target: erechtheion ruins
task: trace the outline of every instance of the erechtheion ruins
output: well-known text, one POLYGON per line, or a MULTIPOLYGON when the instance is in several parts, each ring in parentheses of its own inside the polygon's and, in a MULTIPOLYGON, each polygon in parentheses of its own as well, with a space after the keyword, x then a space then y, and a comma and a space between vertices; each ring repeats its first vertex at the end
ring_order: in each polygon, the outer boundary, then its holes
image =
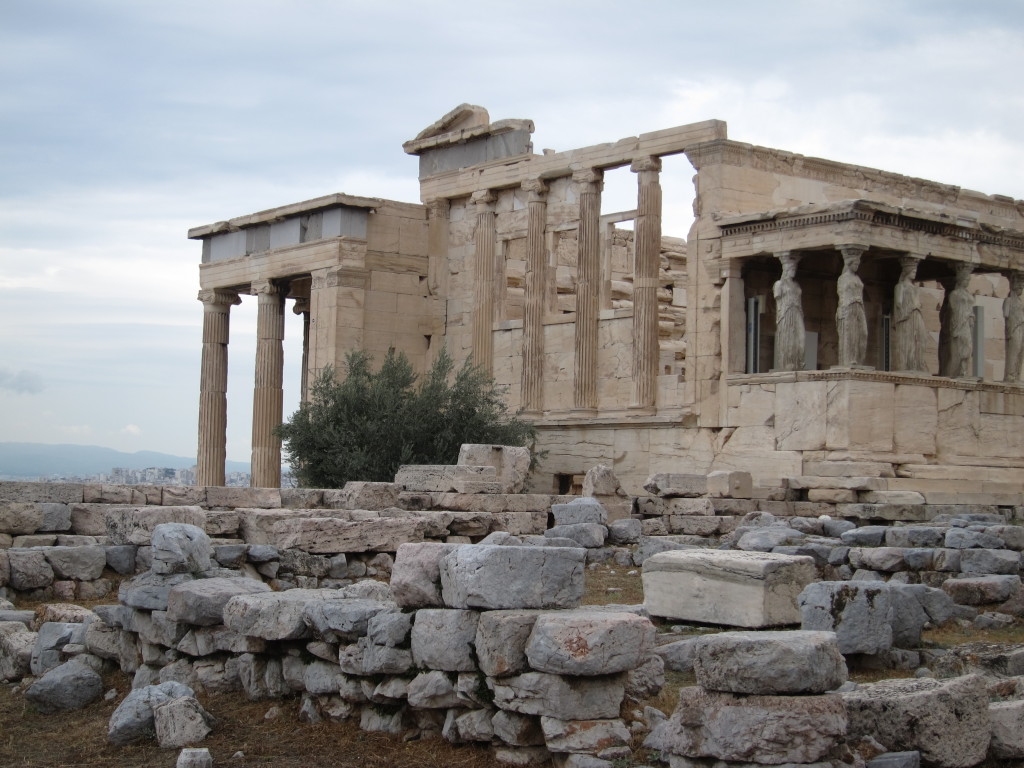
POLYGON ((575 477, 598 463, 610 464, 632 495, 652 473, 745 469, 763 486, 784 477, 848 474, 890 477, 889 489, 900 490, 899 481, 955 482, 959 491, 1019 485, 1024 458, 1024 393, 1020 384, 1024 328, 1024 201, 731 140, 722 121, 709 120, 573 150, 532 152, 532 120, 491 120, 485 109, 463 104, 403 144, 418 159, 422 205, 338 193, 192 229, 188 237, 202 241, 203 360, 199 425, 199 486, 223 485, 228 315, 243 294, 258 297, 258 326, 252 450, 253 485, 278 486, 281 452, 272 430, 282 419, 282 338, 287 300, 304 319, 304 383, 357 347, 377 355, 394 346, 422 369, 444 344, 458 362, 470 355, 508 389, 509 403, 535 421, 546 456, 531 481, 536 491, 568 493, 575 477), (694 222, 689 232, 662 233, 662 158, 678 155, 670 165, 695 176, 694 222), (638 191, 634 210, 606 213, 601 206, 603 174, 625 166, 635 173, 638 191))

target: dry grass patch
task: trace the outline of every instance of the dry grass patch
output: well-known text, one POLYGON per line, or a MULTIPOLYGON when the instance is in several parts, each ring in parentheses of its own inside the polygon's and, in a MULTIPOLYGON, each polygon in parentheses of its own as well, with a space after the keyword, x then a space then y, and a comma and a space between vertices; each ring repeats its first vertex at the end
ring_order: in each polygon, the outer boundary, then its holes
POLYGON ((620 566, 612 562, 600 563, 594 568, 587 567, 585 577, 585 593, 583 599, 583 605, 640 604, 644 601, 640 566, 620 566))

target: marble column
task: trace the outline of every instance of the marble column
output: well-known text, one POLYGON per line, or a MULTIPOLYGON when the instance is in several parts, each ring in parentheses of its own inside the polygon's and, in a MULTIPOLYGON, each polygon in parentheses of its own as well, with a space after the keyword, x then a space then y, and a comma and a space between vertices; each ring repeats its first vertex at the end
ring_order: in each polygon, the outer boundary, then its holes
POLYGON ((781 371, 798 371, 804 368, 806 343, 804 319, 802 307, 802 291, 796 279, 796 273, 801 254, 791 251, 783 251, 775 254, 782 264, 782 277, 772 286, 776 307, 776 328, 774 352, 774 369, 781 371))
POLYGON ((450 208, 450 201, 446 198, 438 198, 427 201, 428 241, 428 280, 427 284, 429 295, 436 296, 444 295, 447 283, 448 255, 448 243, 450 208))
POLYGON ((921 258, 907 255, 900 257, 901 275, 894 290, 891 337, 890 370, 927 373, 927 368, 924 362, 924 349, 927 338, 927 331, 922 313, 918 289, 914 281, 921 258))
POLYGON ((251 487, 281 487, 281 442, 273 431, 283 420, 283 347, 284 325, 284 292, 272 280, 253 282, 251 291, 258 297, 256 365, 253 405, 251 476, 251 487))
POLYGON ((579 226, 577 234, 577 268, 574 376, 574 406, 581 410, 595 410, 598 404, 597 387, 597 363, 599 300, 601 276, 600 261, 600 216, 603 173, 600 169, 587 169, 573 174, 573 180, 576 184, 579 203, 579 226))
POLYGON ((969 378, 972 372, 971 365, 973 350, 974 311, 974 299, 969 289, 969 284, 973 270, 973 265, 963 262, 956 262, 954 278, 943 281, 945 295, 940 312, 940 375, 957 378, 969 378))
POLYGON ((1019 383, 1021 379, 1022 362, 1024 362, 1024 300, 1021 295, 1024 290, 1024 272, 1014 271, 1009 276, 1009 292, 1003 303, 1002 308, 1004 319, 1005 341, 1004 374, 1003 381, 1007 383, 1019 383))
POLYGON ((495 261, 496 229, 494 207, 495 197, 489 189, 473 193, 472 200, 476 207, 477 221, 475 235, 474 303, 472 314, 472 348, 473 362, 490 375, 493 371, 493 341, 495 261))
POLYGON ((203 303, 204 320, 203 325, 196 484, 202 486, 223 486, 225 482, 226 438, 226 398, 228 367, 229 320, 231 306, 240 304, 241 300, 237 292, 215 289, 199 291, 198 299, 203 303))
POLYGON ((864 286, 857 273, 863 255, 867 250, 867 246, 849 245, 840 247, 844 264, 842 272, 837 281, 838 302, 836 316, 838 340, 838 363, 840 367, 862 367, 866 356, 868 330, 863 292, 864 286))
POLYGON ((660 184, 661 159, 653 156, 635 158, 630 169, 638 175, 638 202, 634 236, 633 312, 633 407, 652 408, 656 403, 656 379, 659 360, 657 287, 660 261, 662 192, 660 184))
POLYGON ((295 314, 302 316, 303 326, 301 377, 301 400, 305 403, 309 398, 309 372, 311 317, 311 299, 307 297, 296 298, 293 310, 295 314))
POLYGON ((521 185, 528 194, 525 291, 524 304, 522 386, 522 407, 526 412, 541 413, 544 409, 544 343, 545 277, 547 269, 547 250, 545 242, 547 185, 540 179, 528 179, 521 185))

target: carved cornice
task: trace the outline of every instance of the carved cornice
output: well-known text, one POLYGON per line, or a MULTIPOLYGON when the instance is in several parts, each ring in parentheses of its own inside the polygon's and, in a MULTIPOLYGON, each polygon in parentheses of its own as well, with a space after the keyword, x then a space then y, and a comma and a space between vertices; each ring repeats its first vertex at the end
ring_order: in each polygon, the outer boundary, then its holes
POLYGON ((831 369, 816 371, 788 371, 752 374, 729 374, 726 381, 730 385, 783 383, 823 381, 841 381, 852 380, 973 391, 1009 394, 1021 394, 1024 389, 1024 384, 1010 384, 970 379, 960 379, 907 372, 894 372, 871 370, 831 369))

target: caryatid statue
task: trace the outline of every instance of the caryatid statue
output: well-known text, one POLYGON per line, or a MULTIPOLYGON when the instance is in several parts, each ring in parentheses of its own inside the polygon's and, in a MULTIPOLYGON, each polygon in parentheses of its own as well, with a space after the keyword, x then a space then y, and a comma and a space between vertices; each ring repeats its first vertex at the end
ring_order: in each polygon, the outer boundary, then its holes
POLYGON ((917 287, 914 282, 920 259, 912 256, 904 256, 899 259, 901 267, 901 275, 895 287, 892 320, 892 355, 890 363, 891 370, 927 373, 924 361, 924 348, 927 337, 927 331, 923 317, 917 287))
POLYGON ((795 278, 800 255, 790 251, 785 251, 776 254, 782 265, 782 277, 772 285, 776 306, 776 328, 774 358, 774 370, 803 370, 805 358, 805 330, 802 306, 802 291, 795 278))
POLYGON ((971 362, 973 350, 974 310, 974 299, 968 287, 973 270, 973 265, 959 261, 955 266, 955 276, 952 286, 948 287, 941 314, 942 327, 941 332, 943 338, 940 347, 942 354, 940 360, 940 375, 956 378, 963 378, 971 376, 971 362))
POLYGON ((863 365, 866 354, 868 331, 863 292, 863 283, 857 274, 861 258, 867 248, 859 246, 849 246, 841 248, 844 266, 837 283, 838 303, 836 318, 840 366, 850 367, 863 365))
POLYGON ((1016 383, 1021 381, 1022 360, 1024 362, 1024 300, 1021 295, 1024 285, 1024 272, 1012 272, 1009 277, 1010 285, 1009 293, 1003 302, 1002 308, 1005 324, 1005 364, 1003 381, 1009 383, 1016 383))

